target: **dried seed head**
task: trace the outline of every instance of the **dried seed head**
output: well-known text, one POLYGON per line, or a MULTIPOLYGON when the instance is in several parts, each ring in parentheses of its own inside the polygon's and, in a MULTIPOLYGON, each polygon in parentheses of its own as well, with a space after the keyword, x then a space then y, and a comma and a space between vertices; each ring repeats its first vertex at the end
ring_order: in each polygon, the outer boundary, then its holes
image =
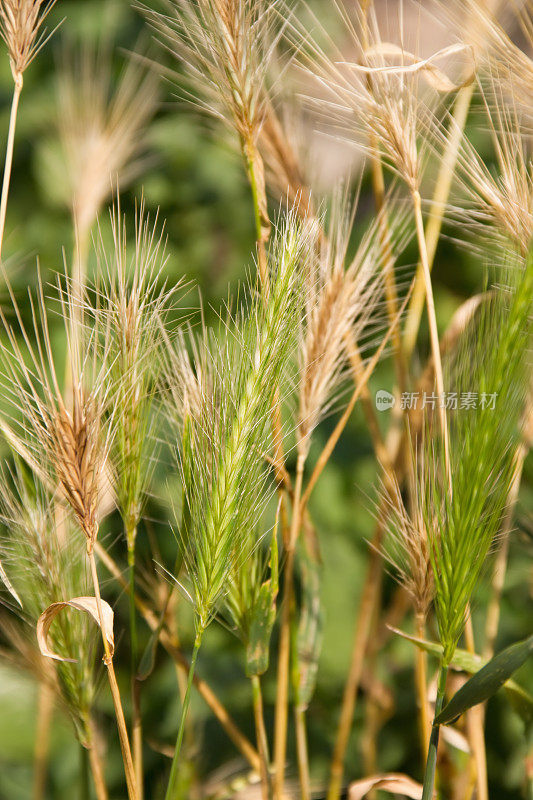
MULTIPOLYGON (((42 470, 48 484, 58 488, 61 495, 66 499, 87 539, 88 547, 92 547, 96 538, 106 476, 105 471, 112 430, 111 422, 104 417, 109 393, 106 358, 100 359, 99 330, 78 330, 79 323, 72 293, 58 281, 59 300, 69 346, 72 393, 71 401, 65 401, 59 384, 57 359, 52 348, 42 284, 39 280, 37 305, 30 296, 32 310, 32 329, 26 330, 15 297, 11 294, 18 330, 13 328, 2 315, 7 341, 2 347, 2 380, 5 397, 10 406, 15 434, 11 443, 23 459, 28 451, 42 470)), ((60 358, 59 370, 65 367, 60 358)))
POLYGON ((269 65, 279 34, 272 33, 277 7, 259 0, 169 0, 169 12, 166 16, 143 6, 144 11, 167 49, 181 62, 194 89, 194 103, 200 102, 208 112, 227 121, 237 131, 243 146, 249 146, 257 141, 264 113, 265 85, 269 65))
POLYGON ((14 80, 21 80, 24 72, 46 40, 46 32, 40 29, 44 20, 54 4, 55 0, 46 1, 42 0, 0 0, 0 33, 8 49, 14 80))
POLYGON ((398 579, 410 596, 416 614, 422 617, 426 616, 434 595, 434 585, 427 532, 419 498, 415 497, 413 510, 409 512, 405 506, 400 487, 395 479, 391 487, 382 487, 380 495, 380 520, 384 526, 385 534, 382 548, 384 556, 396 571, 398 579))
POLYGON ((110 193, 113 183, 118 177, 123 187, 142 170, 146 128, 157 107, 157 78, 133 60, 129 60, 118 82, 114 86, 109 55, 101 49, 85 49, 75 57, 66 56, 58 78, 58 127, 66 162, 69 187, 69 202, 72 206, 75 224, 80 233, 89 231, 101 207, 110 193))
POLYGON ((98 505, 98 494, 101 466, 98 462, 98 418, 94 408, 94 399, 90 397, 84 401, 77 391, 74 396, 72 413, 67 410, 59 397, 55 418, 51 419, 50 434, 56 472, 64 493, 91 547, 96 538, 98 527, 97 517, 98 505))
MULTIPOLYGON (((348 250, 355 211, 347 212, 346 204, 340 201, 333 210, 329 233, 317 247, 317 257, 309 259, 306 288, 306 310, 301 332, 299 382, 299 404, 297 433, 299 454, 306 456, 309 448, 311 433, 330 406, 343 374, 347 338, 360 349, 362 359, 370 340, 384 324, 385 311, 383 300, 383 248, 380 236, 380 220, 374 222, 364 236, 354 256, 348 262, 348 250)), ((390 258, 394 259, 405 243, 405 214, 399 210, 390 231, 390 258)))
MULTIPOLYGON (((529 126, 511 97, 509 104, 499 77, 494 74, 489 77, 488 87, 482 91, 487 121, 496 157, 497 171, 490 169, 467 138, 463 139, 459 156, 459 173, 461 184, 474 208, 466 211, 474 225, 474 230, 479 233, 479 222, 483 223, 485 235, 497 235, 513 245, 524 255, 528 252, 533 234, 533 162, 531 158, 531 149, 533 140, 529 126)), ((463 226, 465 219, 465 209, 451 212, 463 226)))
MULTIPOLYGON (((408 51, 403 45, 402 13, 403 3, 399 3, 397 26, 400 30, 400 45, 383 40, 375 9, 370 9, 367 15, 360 9, 354 23, 345 10, 339 10, 350 52, 349 58, 330 38, 329 45, 330 53, 326 53, 319 44, 313 43, 307 33, 295 31, 295 39, 301 39, 301 66, 308 80, 320 87, 322 97, 308 96, 310 105, 324 122, 327 132, 341 135, 372 155, 383 159, 391 169, 403 179, 412 191, 418 189, 426 156, 441 137, 435 115, 443 94, 458 88, 463 83, 451 80, 438 66, 442 58, 459 54, 462 65, 464 52, 470 53, 469 49, 460 43, 452 45, 426 59, 408 51)), ((472 80, 472 68, 467 79, 472 80)))
POLYGON ((117 202, 111 214, 114 247, 109 255, 101 236, 97 250, 99 270, 102 274, 100 288, 101 300, 96 311, 99 327, 110 332, 108 350, 113 406, 117 409, 116 430, 111 454, 116 477, 117 499, 130 545, 134 538, 146 496, 157 444, 153 427, 155 415, 154 400, 166 343, 163 324, 172 302, 183 285, 179 280, 170 290, 166 289, 163 273, 167 260, 163 231, 158 229, 157 218, 152 224, 142 202, 135 218, 135 242, 127 242, 126 221, 117 202))
POLYGON ((509 4, 502 1, 492 3, 493 8, 482 0, 467 0, 464 4, 468 11, 470 22, 463 34, 476 50, 476 56, 481 72, 496 74, 512 101, 528 119, 531 124, 533 118, 531 106, 531 98, 533 94, 533 13, 529 2, 520 2, 509 4), (522 28, 521 35, 516 35, 518 26, 522 28))

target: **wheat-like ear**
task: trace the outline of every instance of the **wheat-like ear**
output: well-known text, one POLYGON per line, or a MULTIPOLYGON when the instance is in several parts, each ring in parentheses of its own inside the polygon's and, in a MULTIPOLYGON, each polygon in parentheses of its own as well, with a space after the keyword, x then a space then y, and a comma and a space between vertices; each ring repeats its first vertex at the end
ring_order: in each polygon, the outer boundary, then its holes
POLYGON ((531 255, 526 259, 517 259, 505 275, 499 274, 496 279, 508 282, 507 288, 495 290, 479 308, 463 335, 460 346, 450 365, 450 386, 454 386, 460 398, 474 396, 475 407, 461 406, 450 417, 450 456, 452 481, 450 487, 442 472, 442 454, 433 441, 424 459, 425 471, 422 497, 424 521, 428 534, 435 585, 435 599, 440 638, 445 650, 445 662, 449 663, 464 625, 469 602, 481 575, 487 555, 492 547, 505 511, 514 472, 514 455, 520 436, 520 425, 530 381, 531 307, 533 300, 533 277, 532 260, 531 255))
POLYGON ((166 48, 180 61, 195 92, 195 102, 199 102, 208 112, 227 121, 230 126, 236 129, 243 144, 257 142, 264 111, 263 97, 269 64, 278 36, 273 32, 274 6, 259 0, 168 0, 168 14, 162 14, 141 6, 166 48))
MULTIPOLYGON (((182 441, 180 451, 180 467, 189 522, 184 543, 186 560, 200 631, 208 624, 222 595, 226 592, 228 577, 236 562, 245 559, 250 526, 255 525, 272 490, 267 480, 265 457, 270 449, 269 422, 272 395, 290 352, 300 304, 298 287, 300 261, 309 243, 307 236, 291 214, 272 246, 270 256, 272 271, 270 293, 253 296, 248 311, 223 321, 216 332, 204 331, 201 341, 195 345, 199 358, 186 382, 194 387, 191 398, 182 403, 182 441)), ((191 368, 187 357, 179 354, 173 361, 180 371, 169 379, 181 381, 180 374, 191 368)), ((169 395, 179 400, 180 392, 169 395)))
POLYGON ((515 93, 506 98, 504 86, 498 73, 489 74, 486 88, 481 88, 485 114, 496 157, 497 173, 488 167, 467 137, 463 139, 458 160, 461 185, 473 205, 473 209, 459 209, 451 213, 464 225, 465 215, 470 216, 474 233, 480 233, 479 222, 483 223, 483 234, 489 237, 503 237, 503 241, 524 255, 528 252, 533 234, 533 163, 531 157, 532 138, 530 128, 514 101, 515 93))
MULTIPOLYGON (((377 158, 382 158, 394 172, 402 178, 412 192, 418 190, 426 157, 440 137, 435 120, 435 112, 440 102, 440 92, 445 93, 457 87, 437 66, 443 56, 464 51, 465 47, 460 42, 424 61, 401 46, 383 41, 375 9, 371 8, 366 15, 360 8, 353 22, 347 11, 337 7, 344 31, 344 37, 350 44, 350 61, 322 29, 322 36, 327 42, 326 50, 300 26, 292 24, 291 33, 299 47, 299 62, 305 76, 323 94, 319 98, 306 91, 308 102, 324 122, 328 132, 342 136, 377 158), (429 85, 429 91, 422 92, 424 78, 429 85)), ((400 2, 398 10, 401 42, 403 38, 400 2)))
POLYGON ((470 20, 467 33, 469 40, 476 49, 476 57, 483 71, 498 74, 507 94, 514 97, 517 105, 530 122, 533 118, 531 108, 531 97, 533 93, 533 14, 529 3, 500 4, 498 15, 481 0, 467 0, 465 4, 470 20), (509 31, 516 30, 517 20, 522 29, 523 37, 512 36, 509 31), (497 17, 506 16, 504 24, 497 17))
POLYGON ((133 548, 137 529, 146 495, 157 448, 156 433, 153 428, 156 412, 154 402, 165 343, 163 328, 172 302, 176 301, 182 282, 169 289, 165 286, 164 271, 167 260, 163 227, 151 221, 142 200, 135 217, 135 234, 133 244, 127 245, 126 217, 122 215, 118 199, 111 212, 113 247, 110 255, 104 244, 101 231, 97 248, 99 283, 99 301, 95 311, 97 328, 104 332, 104 351, 110 363, 109 372, 111 402, 116 411, 115 432, 111 454, 116 481, 118 506, 123 518, 129 548, 133 548))
MULTIPOLYGON (((298 383, 299 401, 297 432, 297 447, 300 455, 306 458, 312 432, 331 403, 342 376, 345 363, 346 339, 356 343, 363 352, 380 330, 384 322, 385 314, 383 288, 382 242, 380 238, 380 220, 376 220, 364 234, 354 255, 348 252, 356 208, 349 209, 340 194, 333 206, 329 229, 316 248, 316 255, 311 258, 306 273, 306 308, 300 336, 299 373, 298 383)), ((400 252, 406 241, 406 211, 397 208, 395 227, 390 230, 391 253, 388 266, 392 267, 392 259, 400 252)), ((392 212, 387 203, 386 214, 392 212)))
POLYGON ((268 94, 266 86, 269 64, 280 34, 272 29, 276 5, 260 0, 168 0, 169 13, 164 15, 143 7, 147 16, 165 45, 182 64, 191 87, 189 96, 211 114, 224 120, 236 132, 252 192, 259 253, 259 270, 263 281, 267 278, 265 246, 270 234, 270 223, 265 188, 264 164, 258 148, 258 143, 266 108, 268 94))
POLYGON ((68 201, 71 205, 77 233, 82 240, 87 237, 98 213, 111 191, 113 183, 119 177, 122 188, 141 171, 146 145, 146 129, 158 105, 158 80, 153 71, 149 71, 131 56, 127 62, 118 80, 114 82, 109 53, 102 47, 85 47, 73 54, 65 48, 57 82, 57 124, 62 145, 69 187, 68 201))
POLYGON ((43 22, 49 13, 56 0, 50 0, 46 2, 42 0, 0 0, 0 34, 7 46, 10 58, 12 71, 15 79, 22 75, 47 39, 46 30, 42 29, 43 22))
POLYGON ((1 314, 8 341, 1 348, 3 390, 9 405, 15 429, 19 434, 13 441, 21 457, 25 458, 26 448, 48 476, 49 483, 57 485, 73 512, 91 547, 97 537, 101 488, 104 483, 104 471, 112 428, 104 421, 108 395, 107 366, 100 364, 96 331, 85 331, 86 337, 72 336, 78 325, 73 296, 68 285, 58 280, 57 285, 60 307, 65 324, 70 356, 72 399, 70 404, 64 399, 58 378, 62 363, 58 365, 51 341, 42 282, 39 277, 37 300, 30 295, 32 314, 32 328, 26 329, 15 297, 11 292, 12 306, 16 321, 15 327, 1 314))
MULTIPOLYGON (((391 485, 381 487, 379 504, 380 514, 379 522, 383 525, 385 532, 382 548, 383 555, 392 567, 400 583, 406 590, 413 604, 414 611, 418 618, 425 619, 434 596, 434 583, 430 557, 428 535, 422 510, 421 487, 416 484, 411 509, 406 506, 398 483, 395 479, 391 485)), ((415 464, 415 474, 420 473, 415 464)))

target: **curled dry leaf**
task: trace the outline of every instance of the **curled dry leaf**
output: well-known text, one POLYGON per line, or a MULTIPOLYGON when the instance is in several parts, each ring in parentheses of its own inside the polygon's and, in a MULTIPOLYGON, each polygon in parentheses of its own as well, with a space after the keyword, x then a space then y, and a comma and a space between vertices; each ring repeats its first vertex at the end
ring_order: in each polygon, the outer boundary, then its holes
POLYGON ((415 55, 392 43, 383 42, 368 48, 365 52, 366 56, 382 56, 389 57, 400 56, 402 61, 401 65, 391 66, 380 66, 372 67, 364 65, 349 63, 350 68, 368 74, 379 73, 400 74, 421 72, 429 85, 437 91, 445 93, 455 91, 472 82, 475 76, 476 67, 473 50, 469 45, 458 44, 447 47, 437 52, 427 59, 420 59, 415 55), (435 66, 434 61, 463 51, 471 56, 471 68, 468 72, 466 78, 458 84, 451 81, 444 72, 435 66))
MULTIPOLYGON (((43 656, 63 662, 76 663, 76 659, 67 658, 53 652, 48 645, 48 633, 51 625, 56 616, 65 608, 69 607, 89 613, 100 627, 100 622, 96 598, 91 596, 74 597, 67 601, 56 602, 47 607, 40 616, 37 625, 36 630, 39 647, 43 656)), ((112 656, 114 651, 114 641, 113 624, 114 614, 110 605, 106 601, 100 600, 103 619, 104 631, 112 656)))
POLYGON ((385 792, 410 798, 414 800, 421 800, 423 788, 422 785, 416 782, 404 774, 398 773, 389 773, 385 774, 379 774, 351 783, 349 787, 348 796, 348 800, 361 800, 373 789, 378 789, 385 792))

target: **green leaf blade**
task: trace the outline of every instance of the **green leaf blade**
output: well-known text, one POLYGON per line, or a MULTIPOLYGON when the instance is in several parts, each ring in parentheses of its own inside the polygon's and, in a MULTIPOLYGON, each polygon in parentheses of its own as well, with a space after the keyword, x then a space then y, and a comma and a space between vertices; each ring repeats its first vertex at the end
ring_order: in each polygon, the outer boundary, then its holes
POLYGON ((512 645, 501 652, 492 659, 470 679, 460 689, 435 719, 435 723, 439 725, 450 723, 470 708, 483 702, 491 697, 509 680, 516 670, 523 665, 533 652, 533 635, 526 639, 512 645))

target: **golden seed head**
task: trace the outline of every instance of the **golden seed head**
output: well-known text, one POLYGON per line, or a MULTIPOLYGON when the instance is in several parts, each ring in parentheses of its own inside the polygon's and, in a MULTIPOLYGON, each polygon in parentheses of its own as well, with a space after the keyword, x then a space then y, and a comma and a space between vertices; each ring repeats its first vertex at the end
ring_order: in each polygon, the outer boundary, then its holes
POLYGON ((45 40, 43 31, 40 32, 43 21, 49 12, 55 1, 45 3, 41 0, 0 0, 0 34, 6 43, 10 58, 13 75, 16 80, 21 80, 22 75, 35 56, 45 40))

